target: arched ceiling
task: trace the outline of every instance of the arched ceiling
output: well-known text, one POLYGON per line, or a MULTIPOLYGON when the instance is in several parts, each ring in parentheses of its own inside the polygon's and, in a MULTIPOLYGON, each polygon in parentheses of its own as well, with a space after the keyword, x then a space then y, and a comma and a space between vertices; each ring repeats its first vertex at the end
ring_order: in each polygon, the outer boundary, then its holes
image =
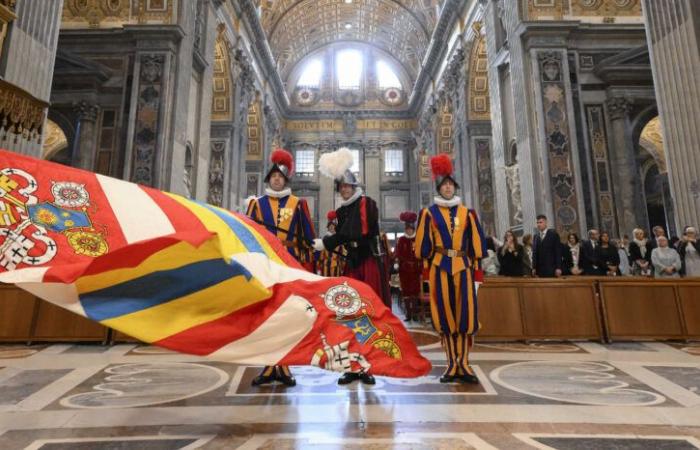
POLYGON ((292 68, 306 55, 323 46, 340 41, 361 41, 377 46, 392 55, 408 70, 411 77, 415 78, 428 46, 438 15, 438 9, 444 0, 262 0, 261 5, 261 22, 283 79, 287 76, 292 68))

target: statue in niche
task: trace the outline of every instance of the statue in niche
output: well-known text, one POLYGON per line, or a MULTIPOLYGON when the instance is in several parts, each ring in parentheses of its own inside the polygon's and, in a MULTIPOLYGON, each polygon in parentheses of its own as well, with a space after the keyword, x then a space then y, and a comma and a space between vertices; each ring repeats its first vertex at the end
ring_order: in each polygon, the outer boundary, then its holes
POLYGON ((192 198, 193 196, 192 186, 193 182, 193 174, 192 147, 189 142, 186 147, 185 162, 184 166, 183 179, 183 183, 185 190, 185 194, 187 198, 192 198))
POLYGON ((505 171, 507 183, 509 190, 509 194, 511 211, 513 211, 512 220, 512 225, 517 225, 522 224, 523 220, 519 174, 519 164, 512 164, 512 165, 505 167, 505 171))

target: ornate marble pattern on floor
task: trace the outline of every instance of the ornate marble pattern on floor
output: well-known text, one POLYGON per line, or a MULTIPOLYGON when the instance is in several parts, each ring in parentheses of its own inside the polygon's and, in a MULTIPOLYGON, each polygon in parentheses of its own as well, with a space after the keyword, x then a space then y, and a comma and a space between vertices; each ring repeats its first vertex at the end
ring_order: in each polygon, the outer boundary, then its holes
POLYGON ((700 358, 697 343, 666 343, 656 342, 603 344, 588 342, 508 343, 479 342, 472 356, 472 364, 482 382, 478 385, 444 385, 437 381, 446 364, 436 335, 427 329, 413 328, 412 333, 424 354, 434 362, 432 374, 412 381, 378 377, 376 386, 336 386, 338 375, 307 367, 293 368, 299 385, 291 390, 278 386, 254 388, 249 384, 260 368, 209 361, 148 346, 126 345, 111 346, 55 344, 35 346, 0 345, 0 449, 191 449, 196 448, 289 449, 293 448, 510 449, 699 449, 700 445, 700 358))

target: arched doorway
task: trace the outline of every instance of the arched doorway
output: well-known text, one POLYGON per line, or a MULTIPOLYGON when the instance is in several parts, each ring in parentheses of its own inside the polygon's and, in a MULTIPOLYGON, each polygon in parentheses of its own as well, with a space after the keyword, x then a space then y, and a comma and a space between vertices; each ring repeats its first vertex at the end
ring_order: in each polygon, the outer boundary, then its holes
POLYGON ((659 116, 655 116, 643 127, 639 140, 639 153, 642 180, 648 220, 648 226, 650 230, 656 226, 662 226, 669 236, 676 234, 676 228, 673 217, 673 207, 667 170, 667 163, 664 150, 663 137, 659 116))

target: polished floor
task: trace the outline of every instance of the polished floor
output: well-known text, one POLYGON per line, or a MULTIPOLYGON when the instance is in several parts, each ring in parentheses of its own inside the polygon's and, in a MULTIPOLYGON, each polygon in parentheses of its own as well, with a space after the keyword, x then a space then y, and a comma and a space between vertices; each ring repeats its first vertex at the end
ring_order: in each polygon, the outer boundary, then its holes
POLYGON ((127 345, 111 346, 55 344, 31 346, 0 345, 0 449, 259 449, 353 449, 358 448, 381 449, 700 449, 700 343, 664 343, 658 342, 601 344, 593 342, 477 344, 471 363, 482 381, 481 385, 445 385, 437 382, 445 363, 436 334, 415 325, 411 334, 436 367, 430 376, 412 380, 380 378, 375 386, 336 386, 337 375, 310 368, 293 368, 299 385, 289 390, 281 387, 251 388, 250 381, 259 368, 212 362, 147 346, 127 345))

